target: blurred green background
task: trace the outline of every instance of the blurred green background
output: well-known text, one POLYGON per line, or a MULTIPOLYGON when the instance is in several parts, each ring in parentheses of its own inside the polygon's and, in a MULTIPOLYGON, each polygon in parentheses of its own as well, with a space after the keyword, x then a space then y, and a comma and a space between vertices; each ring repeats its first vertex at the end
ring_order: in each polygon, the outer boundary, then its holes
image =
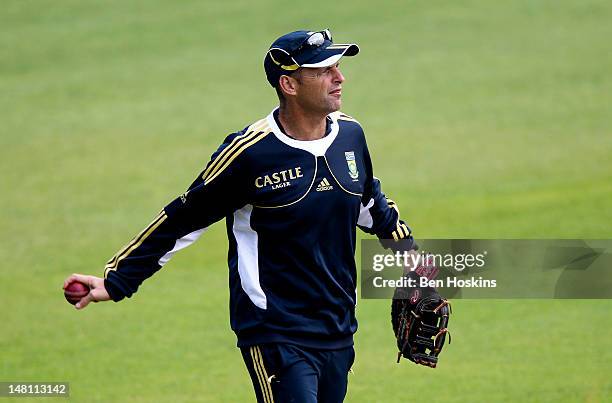
MULTIPOLYGON (((218 224, 195 245, 178 255, 129 301, 94 305, 78 312, 63 300, 61 281, 72 272, 102 275, 104 262, 154 217, 161 207, 185 190, 226 135, 266 115, 277 102, 262 73, 263 52, 278 35, 294 30, 331 28, 338 42, 356 41, 363 50, 358 57, 344 61, 343 111, 362 121, 384 191, 398 203, 417 238, 612 238, 612 53, 610 49, 612 5, 609 1, 382 1, 372 2, 190 1, 5 1, 0 8, 0 313, 0 381, 70 381, 73 402, 253 402, 251 385, 228 323, 225 225, 218 224)), ((387 301, 361 300, 358 307, 357 359, 347 395, 347 402, 612 402, 610 300, 455 300, 452 340, 435 371, 407 363, 397 364, 387 301)))

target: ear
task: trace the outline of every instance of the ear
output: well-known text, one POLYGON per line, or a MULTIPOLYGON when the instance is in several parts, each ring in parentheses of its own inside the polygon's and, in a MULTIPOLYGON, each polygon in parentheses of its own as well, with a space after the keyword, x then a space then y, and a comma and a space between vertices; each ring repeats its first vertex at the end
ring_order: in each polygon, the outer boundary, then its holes
POLYGON ((293 78, 286 75, 282 75, 279 80, 279 84, 282 91, 285 95, 289 95, 291 96, 296 95, 297 91, 297 89, 298 81, 293 78))

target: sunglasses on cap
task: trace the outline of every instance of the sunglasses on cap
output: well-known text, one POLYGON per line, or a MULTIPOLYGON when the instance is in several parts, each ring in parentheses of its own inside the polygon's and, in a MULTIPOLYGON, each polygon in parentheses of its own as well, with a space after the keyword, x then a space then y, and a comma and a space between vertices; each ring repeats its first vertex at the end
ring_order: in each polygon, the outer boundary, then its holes
POLYGON ((273 48, 269 49, 268 54, 273 63, 274 63, 282 69, 291 72, 297 70, 301 65, 295 60, 294 56, 299 54, 305 50, 319 47, 323 45, 326 40, 332 42, 332 36, 328 28, 322 31, 312 33, 293 49, 289 51, 279 48, 273 48))

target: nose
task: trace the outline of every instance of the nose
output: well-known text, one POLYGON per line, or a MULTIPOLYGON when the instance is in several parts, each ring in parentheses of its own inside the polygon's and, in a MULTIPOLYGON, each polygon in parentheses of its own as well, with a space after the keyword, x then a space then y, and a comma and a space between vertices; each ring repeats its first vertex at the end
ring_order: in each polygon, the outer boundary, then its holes
POLYGON ((334 83, 340 84, 345 81, 345 78, 341 72, 339 68, 339 67, 336 66, 332 68, 333 74, 333 79, 334 83))

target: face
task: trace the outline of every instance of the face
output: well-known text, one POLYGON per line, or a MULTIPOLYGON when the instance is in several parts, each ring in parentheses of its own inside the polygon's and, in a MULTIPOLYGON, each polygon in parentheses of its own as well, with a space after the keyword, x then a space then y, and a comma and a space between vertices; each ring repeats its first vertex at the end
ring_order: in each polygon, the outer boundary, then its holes
POLYGON ((339 110, 341 106, 341 86, 345 79, 339 69, 339 63, 328 67, 316 68, 302 68, 295 73, 292 77, 297 81, 296 86, 296 102, 305 109, 326 114, 339 110))

